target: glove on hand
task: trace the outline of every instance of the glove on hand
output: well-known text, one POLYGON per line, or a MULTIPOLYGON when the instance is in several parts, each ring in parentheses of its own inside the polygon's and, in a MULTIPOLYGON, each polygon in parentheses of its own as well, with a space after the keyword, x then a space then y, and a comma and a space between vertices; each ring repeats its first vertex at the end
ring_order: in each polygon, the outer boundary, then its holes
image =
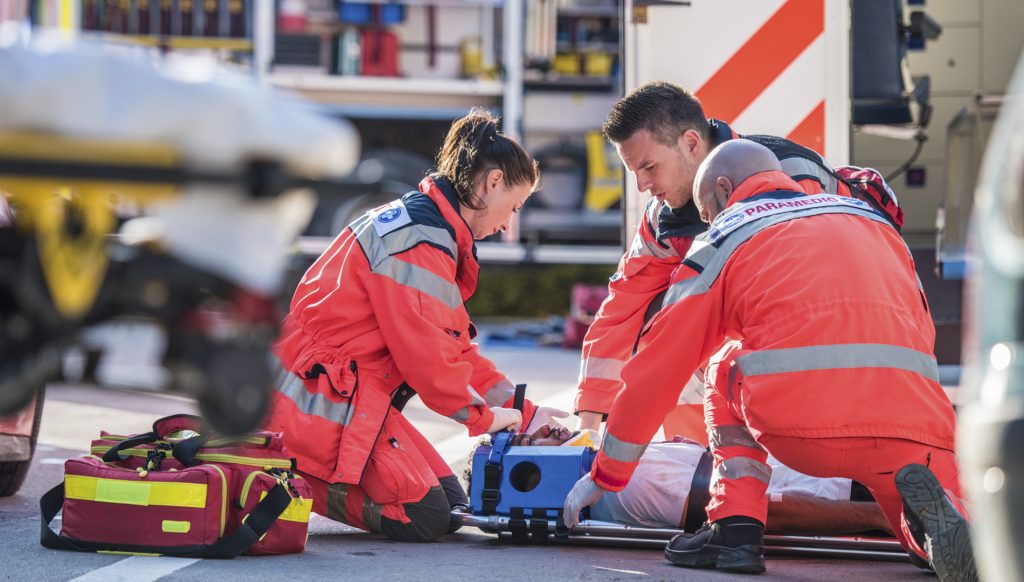
POLYGON ((492 407, 490 409, 494 417, 490 426, 486 432, 490 433, 494 433, 501 430, 509 428, 514 430, 520 426, 522 422, 522 413, 518 410, 510 408, 492 407))
POLYGON ((572 528, 579 524, 579 515, 581 510, 596 503, 606 491, 592 481, 590 474, 588 474, 579 479, 567 496, 563 510, 563 519, 567 527, 572 528))
POLYGON ((553 419, 560 418, 567 418, 570 416, 568 412, 552 407, 538 406, 535 411, 532 420, 524 433, 531 434, 544 425, 553 424, 559 426, 562 425, 553 419))

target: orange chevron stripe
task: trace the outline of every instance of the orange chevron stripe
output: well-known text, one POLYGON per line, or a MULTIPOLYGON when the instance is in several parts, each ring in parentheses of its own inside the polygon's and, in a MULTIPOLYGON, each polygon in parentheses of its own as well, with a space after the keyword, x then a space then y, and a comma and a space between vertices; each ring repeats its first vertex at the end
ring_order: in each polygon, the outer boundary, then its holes
POLYGON ((824 31, 824 0, 788 0, 761 27, 696 93, 703 105, 706 115, 731 123, 824 31))
POLYGON ((825 103, 823 99, 786 137, 790 140, 809 148, 813 149, 824 157, 826 153, 825 148, 825 103))

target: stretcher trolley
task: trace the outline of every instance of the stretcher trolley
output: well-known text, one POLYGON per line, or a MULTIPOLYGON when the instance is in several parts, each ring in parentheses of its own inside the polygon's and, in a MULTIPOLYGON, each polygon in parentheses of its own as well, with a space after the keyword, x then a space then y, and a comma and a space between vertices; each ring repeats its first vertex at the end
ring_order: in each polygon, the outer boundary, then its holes
MULTIPOLYGON (((314 210, 316 193, 343 183, 357 163, 359 144, 355 129, 345 121, 326 117, 239 74, 230 74, 207 61, 168 59, 151 64, 137 54, 113 54, 109 47, 70 46, 41 48, 0 45, 0 208, 0 322, 0 415, 23 409, 46 382, 60 374, 64 349, 76 343, 83 328, 118 317, 144 318, 167 332, 167 350, 163 363, 170 379, 165 387, 197 397, 205 417, 220 433, 239 434, 252 429, 264 415, 273 383, 267 354, 277 326, 276 310, 294 243, 314 210)), ((19 462, 31 456, 31 423, 21 423, 10 436, 0 420, 0 441, 7 435, 18 439, 19 462)))
MULTIPOLYGON (((512 433, 502 432, 493 436, 491 445, 479 446, 473 456, 469 511, 453 510, 453 519, 515 543, 547 544, 551 543, 663 549, 669 539, 680 533, 696 531, 706 518, 704 507, 709 497, 708 489, 711 473, 711 453, 706 453, 694 474, 687 505, 685 528, 645 528, 589 519, 586 509, 580 524, 570 530, 564 526, 561 515, 565 498, 579 478, 589 471, 596 453, 588 447, 512 446, 512 433)), ((894 538, 765 535, 766 552, 772 555, 896 561, 909 561, 908 555, 894 538)))

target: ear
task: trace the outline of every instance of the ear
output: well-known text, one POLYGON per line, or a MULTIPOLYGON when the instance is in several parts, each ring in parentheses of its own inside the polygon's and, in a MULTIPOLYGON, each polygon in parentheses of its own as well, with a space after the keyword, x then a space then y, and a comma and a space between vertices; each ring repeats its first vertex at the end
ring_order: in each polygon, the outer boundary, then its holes
POLYGON ((699 132, 693 129, 687 129, 680 135, 680 144, 689 154, 696 154, 703 143, 703 140, 699 132))
POLYGON ((494 168, 488 171, 485 181, 488 191, 494 190, 502 184, 504 180, 504 175, 501 169, 494 168))
POLYGON ((733 186, 731 182, 727 177, 723 176, 719 176, 716 180, 715 186, 726 195, 726 199, 730 196, 733 191, 733 186))

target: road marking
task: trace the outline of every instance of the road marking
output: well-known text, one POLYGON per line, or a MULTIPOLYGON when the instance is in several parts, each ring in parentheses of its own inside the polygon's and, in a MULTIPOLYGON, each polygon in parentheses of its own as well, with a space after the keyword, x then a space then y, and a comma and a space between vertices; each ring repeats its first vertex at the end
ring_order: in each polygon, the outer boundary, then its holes
POLYGON ((594 566, 595 569, 613 572, 629 574, 641 576, 648 576, 649 574, 644 572, 622 569, 610 568, 608 567, 594 566))
POLYGON ((39 464, 46 465, 62 465, 69 459, 65 458, 43 458, 39 460, 39 464))
POLYGON ((199 561, 195 559, 164 557, 150 557, 132 556, 105 567, 94 570, 82 576, 73 579, 68 582, 151 582, 199 561))

